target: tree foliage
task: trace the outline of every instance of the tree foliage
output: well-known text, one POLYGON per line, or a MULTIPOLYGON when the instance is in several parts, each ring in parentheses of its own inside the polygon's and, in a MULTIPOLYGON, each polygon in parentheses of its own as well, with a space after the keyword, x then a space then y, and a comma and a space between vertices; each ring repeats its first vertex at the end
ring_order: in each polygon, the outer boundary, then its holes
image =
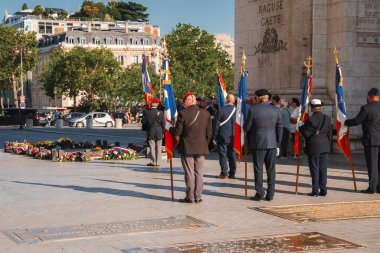
POLYGON ((192 25, 179 23, 174 30, 169 33, 166 38, 171 67, 171 71, 176 97, 182 97, 186 92, 191 91, 195 92, 197 96, 216 96, 216 78, 215 74, 217 67, 222 75, 228 91, 231 92, 233 88, 233 66, 228 56, 227 52, 214 42, 214 36, 206 31, 192 25))
POLYGON ((104 20, 107 14, 115 20, 134 21, 138 21, 143 22, 148 21, 148 16, 150 15, 146 13, 148 8, 139 3, 133 2, 113 1, 109 1, 107 5, 102 2, 95 2, 91 0, 85 0, 82 4, 81 10, 74 14, 74 17, 81 17, 96 18, 104 20))
POLYGON ((17 105, 18 92, 20 91, 20 84, 16 83, 16 78, 20 77, 21 67, 21 56, 20 52, 22 51, 23 55, 23 72, 25 73, 30 70, 33 70, 36 65, 37 59, 37 45, 38 43, 36 39, 35 33, 26 33, 13 27, 4 26, 0 25, 0 88, 2 91, 11 88, 13 84, 15 93, 14 95, 15 104, 17 105))
POLYGON ((29 9, 27 3, 23 3, 22 8, 22 10, 26 10, 29 9))
POLYGON ((42 6, 38 4, 38 5, 35 6, 32 14, 38 16, 39 16, 45 13, 43 12, 45 11, 43 7, 42 6))
MULTIPOLYGON (((91 49, 80 47, 75 47, 68 52, 58 49, 52 54, 50 61, 44 66, 39 78, 46 94, 51 97, 64 95, 73 98, 84 95, 80 106, 86 110, 110 110, 117 106, 124 106, 127 101, 141 101, 143 97, 141 78, 141 65, 137 64, 123 69, 111 51, 103 48, 97 49, 91 49)), ((153 82, 158 83, 159 77, 153 74, 151 78, 153 82)))

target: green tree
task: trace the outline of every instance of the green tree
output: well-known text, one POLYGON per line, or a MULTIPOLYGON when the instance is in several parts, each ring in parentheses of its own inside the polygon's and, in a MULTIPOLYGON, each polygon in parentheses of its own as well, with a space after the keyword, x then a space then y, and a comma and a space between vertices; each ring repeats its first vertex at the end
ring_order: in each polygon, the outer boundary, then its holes
MULTIPOLYGON (((132 64, 125 69, 122 75, 121 79, 123 80, 120 92, 121 98, 124 103, 128 102, 142 101, 144 96, 143 89, 142 91, 141 68, 142 68, 141 64, 132 64)), ((153 69, 149 65, 148 70, 153 87, 154 92, 154 96, 159 97, 159 75, 156 74, 153 69)))
POLYGON ((33 15, 39 16, 43 14, 44 14, 44 8, 40 5, 36 5, 33 11, 33 15))
MULTIPOLYGON (((66 52, 61 49, 56 50, 52 55, 51 59, 43 69, 40 75, 40 81, 47 95, 53 98, 55 90, 58 96, 64 95, 75 99, 80 95, 85 95, 80 107, 96 110, 99 108, 111 109, 120 102, 120 90, 123 84, 122 73, 122 69, 119 63, 115 58, 112 52, 108 49, 89 49, 81 47, 74 47, 71 51, 66 52)), ((75 102, 74 106, 76 109, 77 105, 75 102)))
MULTIPOLYGON (((134 2, 126 2, 120 1, 122 2, 113 3, 114 7, 111 9, 117 9, 116 13, 120 13, 120 19, 123 20, 133 21, 144 22, 148 21, 148 16, 150 15, 146 13, 147 9, 149 9, 141 4, 134 2)), ((109 5, 109 10, 110 8, 110 3, 109 5)))
MULTIPOLYGON (((35 68, 37 60, 37 42, 35 33, 26 33, 13 27, 4 26, 0 25, 0 89, 1 93, 8 89, 12 89, 13 93, 13 99, 17 108, 18 106, 18 97, 21 90, 20 76, 21 70, 21 51, 23 56, 23 78, 26 72, 35 68)), ((0 105, 3 109, 3 104, 0 105)))
POLYGON ((23 3, 22 8, 22 10, 26 10, 29 9, 27 3, 23 3))
POLYGON ((231 92, 233 88, 233 65, 230 60, 227 53, 220 46, 215 44, 213 35, 204 30, 189 24, 183 24, 179 23, 174 30, 169 33, 166 38, 171 67, 171 71, 176 97, 182 97, 187 91, 191 91, 195 92, 197 96, 205 96, 216 95, 216 80, 215 73, 217 67, 222 75, 228 91, 231 92))

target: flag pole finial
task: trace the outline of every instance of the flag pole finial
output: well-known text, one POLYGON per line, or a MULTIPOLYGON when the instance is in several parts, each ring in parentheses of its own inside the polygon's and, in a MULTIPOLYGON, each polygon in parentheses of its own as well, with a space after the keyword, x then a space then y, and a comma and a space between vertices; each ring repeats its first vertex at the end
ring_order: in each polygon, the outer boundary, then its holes
POLYGON ((167 52, 167 48, 166 37, 164 37, 163 46, 163 56, 166 57, 167 57, 168 53, 167 52))
POLYGON ((335 60, 336 64, 339 64, 339 53, 336 47, 334 45, 334 52, 335 60))
POLYGON ((242 75, 245 70, 246 60, 245 51, 243 48, 242 57, 241 72, 242 75))
POLYGON ((305 60, 304 62, 305 67, 306 65, 307 71, 307 75, 310 75, 310 71, 312 67, 312 58, 310 55, 307 59, 307 63, 305 60))

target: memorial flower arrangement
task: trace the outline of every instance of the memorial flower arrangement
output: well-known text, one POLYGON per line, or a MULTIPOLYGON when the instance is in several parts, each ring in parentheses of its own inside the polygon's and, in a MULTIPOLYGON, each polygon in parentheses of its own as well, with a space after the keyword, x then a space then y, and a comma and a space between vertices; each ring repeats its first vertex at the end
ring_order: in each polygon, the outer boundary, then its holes
POLYGON ((42 148, 41 148, 38 153, 33 157, 36 159, 51 160, 52 158, 52 154, 51 150, 46 149, 42 148))
POLYGON ((64 152, 63 155, 60 156, 59 161, 62 162, 70 162, 79 161, 84 162, 89 160, 89 156, 88 158, 83 152, 76 151, 74 152, 64 152))
POLYGON ((115 148, 105 150, 103 151, 102 158, 104 160, 132 160, 139 159, 139 158, 136 151, 132 149, 123 148, 119 147, 113 147, 115 148))

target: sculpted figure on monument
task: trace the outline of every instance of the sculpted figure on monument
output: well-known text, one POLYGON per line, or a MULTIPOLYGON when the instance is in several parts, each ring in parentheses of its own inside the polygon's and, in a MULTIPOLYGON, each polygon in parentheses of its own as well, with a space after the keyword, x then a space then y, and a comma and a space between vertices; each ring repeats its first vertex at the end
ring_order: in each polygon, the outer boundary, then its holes
POLYGON ((284 40, 279 40, 278 34, 275 28, 270 28, 268 27, 265 32, 264 34, 263 41, 258 44, 258 46, 255 46, 256 51, 254 55, 260 53, 264 54, 275 53, 279 52, 283 50, 287 51, 287 42, 282 41, 284 40))

